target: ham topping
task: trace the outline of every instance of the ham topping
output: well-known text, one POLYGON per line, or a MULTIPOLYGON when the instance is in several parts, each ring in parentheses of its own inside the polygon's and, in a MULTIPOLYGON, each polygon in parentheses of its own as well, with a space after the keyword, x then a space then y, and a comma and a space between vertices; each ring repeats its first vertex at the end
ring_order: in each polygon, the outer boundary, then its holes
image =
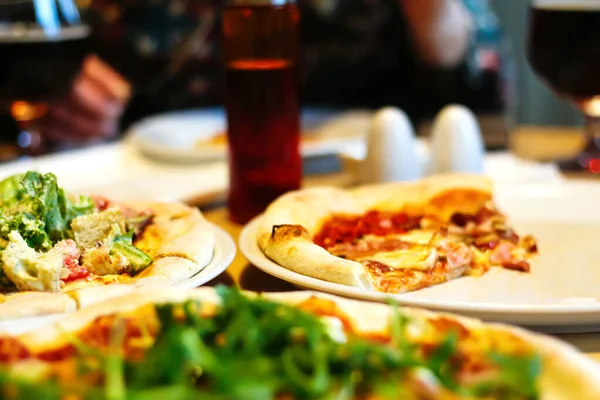
POLYGON ((461 243, 456 243, 450 244, 444 246, 446 258, 449 267, 452 269, 471 264, 473 260, 474 256, 472 251, 465 244, 461 243))
POLYGON ((81 253, 74 240, 69 239, 58 242, 48 253, 56 253, 62 255, 64 267, 61 274, 61 280, 65 283, 84 278, 90 275, 89 271, 78 263, 79 261, 81 253))
POLYGON ((489 258, 491 264, 500 265, 505 268, 518 271, 525 272, 530 272, 530 266, 528 262, 515 256, 514 252, 517 248, 513 243, 504 241, 497 246, 492 252, 489 258))

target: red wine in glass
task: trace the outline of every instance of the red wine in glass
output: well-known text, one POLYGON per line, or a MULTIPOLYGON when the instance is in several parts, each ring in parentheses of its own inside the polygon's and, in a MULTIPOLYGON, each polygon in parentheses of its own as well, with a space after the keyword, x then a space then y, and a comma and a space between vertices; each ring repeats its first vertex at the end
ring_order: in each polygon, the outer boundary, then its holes
POLYGON ((6 132, 0 132, 0 159, 10 158, 11 154, 17 156, 24 154, 34 155, 43 151, 42 141, 38 131, 40 121, 45 114, 49 104, 66 96, 75 78, 79 72, 84 58, 89 50, 89 41, 90 29, 83 23, 68 23, 58 14, 41 14, 35 10, 36 4, 33 0, 6 0, 0 3, 0 52, 1 56, 0 69, 0 111, 10 113, 19 126, 20 133, 17 139, 8 137, 6 132), (56 24, 50 29, 47 25, 48 19, 56 24))
POLYGON ((572 159, 559 161, 562 170, 600 173, 600 0, 536 0, 531 2, 529 14, 528 59, 533 71, 560 96, 574 103, 586 118, 586 126, 587 144, 580 154, 572 159))

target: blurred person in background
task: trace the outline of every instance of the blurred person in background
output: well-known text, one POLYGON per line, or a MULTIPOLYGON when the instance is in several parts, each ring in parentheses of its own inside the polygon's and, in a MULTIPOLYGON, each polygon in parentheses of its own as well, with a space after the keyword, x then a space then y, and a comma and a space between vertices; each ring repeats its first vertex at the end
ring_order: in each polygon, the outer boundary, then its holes
POLYGON ((473 16, 476 28, 474 39, 463 62, 448 72, 437 74, 445 77, 440 79, 447 85, 437 84, 446 89, 446 98, 441 99, 442 104, 452 102, 463 104, 472 109, 477 115, 488 148, 507 147, 507 135, 511 128, 517 104, 515 95, 516 75, 515 65, 510 53, 510 46, 497 17, 492 8, 493 2, 489 0, 463 0, 473 16))
MULTIPOLYGON (((391 104, 404 109, 415 124, 433 115, 448 102, 460 102, 468 106, 468 88, 473 88, 473 77, 481 76, 480 67, 472 62, 477 36, 477 16, 472 5, 479 0, 469 0, 466 5, 462 0, 297 0, 301 12, 302 46, 302 106, 324 106, 342 108, 377 108, 391 104)), ((92 50, 68 98, 50 109, 43 128, 43 135, 55 141, 93 141, 111 138, 135 121, 148 115, 171 110, 220 105, 223 89, 222 68, 219 44, 220 18, 217 2, 185 0, 90 0, 86 18, 93 29, 92 50)), ((500 95, 493 90, 487 90, 488 102, 498 102, 500 95)), ((474 104, 485 103, 475 96, 474 104)))

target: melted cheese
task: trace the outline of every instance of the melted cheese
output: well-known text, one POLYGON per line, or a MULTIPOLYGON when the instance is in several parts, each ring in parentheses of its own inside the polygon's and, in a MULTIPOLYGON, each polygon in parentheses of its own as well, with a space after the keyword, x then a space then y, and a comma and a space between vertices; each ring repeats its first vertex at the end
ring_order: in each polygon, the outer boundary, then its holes
POLYGON ((403 241, 418 244, 425 245, 430 242, 436 231, 434 230, 424 230, 416 229, 408 232, 397 237, 403 241))
POLYGON ((480 250, 475 247, 470 247, 473 254, 473 261, 468 269, 465 274, 469 276, 476 276, 474 277, 481 276, 487 272, 489 264, 489 252, 480 250))
POLYGON ((434 267, 438 259, 438 254, 436 250, 424 247, 415 246, 412 248, 380 253, 357 260, 360 261, 373 261, 381 263, 393 269, 412 269, 424 271, 428 270, 434 267))
MULTIPOLYGON (((437 231, 433 230, 429 230, 415 229, 403 234, 399 234, 387 235, 386 238, 394 238, 400 240, 404 242, 413 243, 419 245, 425 245, 429 244, 431 240, 437 231)), ((380 237, 372 235, 368 235, 363 238, 367 241, 376 240, 380 237)))

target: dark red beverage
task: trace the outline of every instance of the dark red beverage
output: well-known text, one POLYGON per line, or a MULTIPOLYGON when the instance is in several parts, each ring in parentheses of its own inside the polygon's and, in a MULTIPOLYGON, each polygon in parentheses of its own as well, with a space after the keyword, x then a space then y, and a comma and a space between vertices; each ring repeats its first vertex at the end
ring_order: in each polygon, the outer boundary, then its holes
POLYGON ((302 170, 302 164, 299 152, 299 137, 300 133, 297 70, 298 11, 295 4, 271 5, 264 1, 259 4, 253 4, 246 1, 239 1, 225 8, 223 18, 226 78, 226 108, 227 112, 230 174, 230 190, 228 202, 231 219, 243 224, 264 210, 269 203, 281 195, 300 186, 302 170))
POLYGON ((54 38, 47 38, 39 28, 28 32, 20 36, 13 35, 0 31, 0 52, 3 60, 0 64, 0 102, 9 104, 14 101, 43 102, 50 102, 64 97, 70 89, 74 78, 80 70, 83 60, 89 49, 88 39, 89 29, 85 26, 63 28, 63 32, 54 38))
POLYGON ((600 95, 600 4, 587 2, 569 1, 560 2, 554 1, 547 4, 533 5, 530 10, 528 56, 531 66, 540 77, 546 81, 559 94, 573 100, 581 106, 585 106, 586 101, 600 95))
POLYGON ((228 130, 230 149, 230 171, 231 183, 229 199, 229 206, 233 219, 239 222, 245 222, 260 212, 272 201, 283 193, 298 188, 301 180, 301 158, 298 150, 299 142, 299 107, 296 95, 296 72, 294 66, 285 60, 241 60, 227 65, 227 98, 228 130))

